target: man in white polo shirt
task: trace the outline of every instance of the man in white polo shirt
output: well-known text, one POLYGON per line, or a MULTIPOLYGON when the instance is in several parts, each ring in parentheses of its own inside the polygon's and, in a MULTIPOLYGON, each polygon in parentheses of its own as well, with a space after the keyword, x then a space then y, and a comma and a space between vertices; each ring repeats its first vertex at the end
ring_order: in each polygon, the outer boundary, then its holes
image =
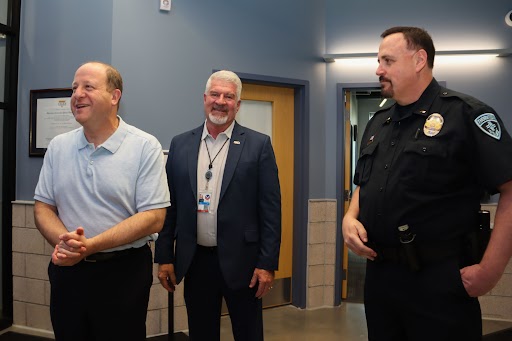
POLYGON ((54 138, 49 144, 35 192, 35 221, 38 229, 54 249, 48 269, 51 286, 50 312, 56 340, 145 340, 145 322, 150 289, 152 282, 152 254, 147 242, 155 240, 163 225, 166 209, 170 204, 162 147, 156 138, 124 122, 117 114, 122 93, 122 78, 118 71, 110 65, 98 62, 88 62, 77 68, 72 87, 71 108, 75 118, 82 127, 54 138))

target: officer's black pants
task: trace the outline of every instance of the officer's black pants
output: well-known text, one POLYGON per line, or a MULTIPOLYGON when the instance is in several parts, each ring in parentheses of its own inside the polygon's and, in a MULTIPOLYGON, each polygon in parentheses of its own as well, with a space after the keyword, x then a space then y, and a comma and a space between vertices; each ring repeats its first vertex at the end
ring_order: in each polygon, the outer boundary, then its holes
POLYGON ((365 308, 368 330, 369 341, 427 341, 458 340, 471 341, 482 340, 482 325, 480 305, 477 298, 469 297, 462 283, 457 261, 455 259, 432 265, 426 266, 417 273, 411 272, 405 265, 386 263, 375 263, 369 260, 367 264, 365 287, 365 308))
POLYGON ((125 256, 111 260, 92 263, 83 261, 71 267, 54 266, 51 262, 48 270, 51 286, 50 313, 56 340, 69 341, 109 341, 118 340, 141 341, 146 340, 146 319, 150 288, 152 283, 152 255, 149 246, 144 246, 125 256))

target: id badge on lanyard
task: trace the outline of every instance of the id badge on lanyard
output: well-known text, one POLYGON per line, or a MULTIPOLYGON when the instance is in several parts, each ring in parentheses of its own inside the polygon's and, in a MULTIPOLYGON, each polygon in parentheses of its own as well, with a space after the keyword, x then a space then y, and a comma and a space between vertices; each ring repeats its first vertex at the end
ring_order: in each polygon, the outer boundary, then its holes
POLYGON ((198 196, 197 211, 200 212, 209 212, 212 196, 212 192, 208 190, 201 190, 203 191, 199 191, 198 196))

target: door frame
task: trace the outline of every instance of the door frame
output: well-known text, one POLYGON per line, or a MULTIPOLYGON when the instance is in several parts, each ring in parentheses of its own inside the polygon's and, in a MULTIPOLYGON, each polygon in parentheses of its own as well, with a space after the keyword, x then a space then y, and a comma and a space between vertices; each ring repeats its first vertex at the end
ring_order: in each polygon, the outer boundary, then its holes
MULTIPOLYGON (((291 304, 299 308, 306 308, 307 270, 307 241, 309 182, 309 81, 305 80, 262 75, 234 71, 240 78, 243 82, 252 84, 261 85, 292 88, 294 91, 294 136, 299 138, 295 138, 294 145, 294 192, 293 199, 294 203, 293 218, 293 240, 292 263, 292 299, 291 304)), ((211 72, 219 71, 217 68, 211 72)))
POLYGON ((345 98, 345 90, 351 91, 380 88, 380 82, 364 82, 362 83, 336 83, 336 89, 337 107, 336 111, 337 115, 336 122, 337 127, 336 140, 336 188, 337 210, 336 244, 335 277, 334 289, 335 293, 334 302, 335 306, 340 305, 342 301, 342 284, 344 279, 346 279, 346 273, 342 272, 343 258, 343 254, 345 250, 344 242, 342 234, 342 221, 344 214, 344 187, 345 169, 344 165, 345 155, 345 133, 346 125, 345 98))
POLYGON ((4 91, 4 100, 0 102, 0 108, 3 112, 3 131, 2 172, 2 193, 1 250, 1 256, 2 268, 1 272, 2 290, 2 306, 3 316, 0 316, 0 331, 12 325, 13 321, 12 246, 12 203, 15 199, 16 169, 16 152, 17 146, 16 142, 18 82, 20 20, 21 14, 21 0, 7 0, 7 24, 0 24, 0 33, 6 35, 6 46, 5 65, 0 65, 5 68, 4 91))
MULTIPOLYGON (((344 279, 346 279, 346 273, 342 272, 343 256, 345 246, 342 234, 342 221, 344 214, 344 187, 345 169, 344 165, 345 155, 345 145, 344 147, 346 122, 345 101, 344 96, 346 90, 354 91, 357 90, 371 90, 381 87, 379 82, 362 82, 360 83, 337 83, 336 86, 337 110, 336 108, 337 115, 336 154, 336 185, 337 211, 337 222, 339 222, 336 230, 337 234, 336 240, 335 281, 334 288, 335 292, 334 305, 340 305, 342 301, 342 284, 344 279)), ((441 86, 446 87, 446 81, 437 81, 441 86)), ((363 130, 357 133, 362 134, 363 130)))

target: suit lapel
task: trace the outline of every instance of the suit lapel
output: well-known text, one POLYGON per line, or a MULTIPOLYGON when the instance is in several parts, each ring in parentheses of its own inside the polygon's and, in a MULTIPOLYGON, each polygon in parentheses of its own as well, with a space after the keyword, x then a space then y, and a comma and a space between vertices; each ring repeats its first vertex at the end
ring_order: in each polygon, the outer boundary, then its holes
POLYGON ((187 156, 188 156, 188 169, 191 187, 192 191, 197 199, 197 170, 199 149, 201 141, 201 137, 203 128, 201 125, 200 127, 192 131, 190 138, 187 156))
POLYGON ((233 176, 243 148, 245 140, 245 135, 244 128, 235 122, 235 124, 232 135, 229 148, 225 166, 224 171, 219 202, 221 201, 223 196, 231 181, 233 176))

